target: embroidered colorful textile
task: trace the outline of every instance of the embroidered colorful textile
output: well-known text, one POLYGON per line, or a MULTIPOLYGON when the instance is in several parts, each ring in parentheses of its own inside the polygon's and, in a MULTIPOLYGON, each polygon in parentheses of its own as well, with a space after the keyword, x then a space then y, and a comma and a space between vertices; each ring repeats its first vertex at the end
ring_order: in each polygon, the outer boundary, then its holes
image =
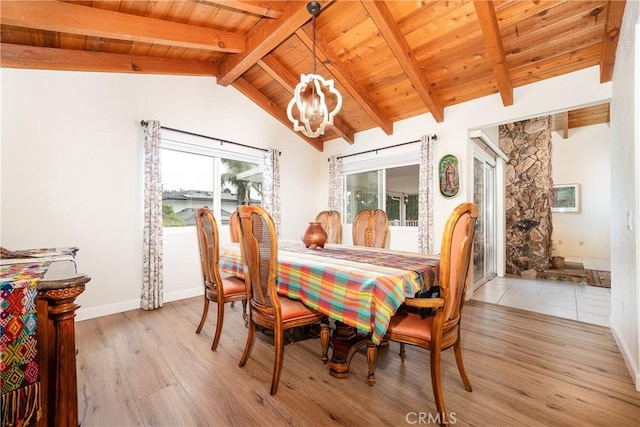
POLYGON ((37 341, 36 336, 37 318, 35 302, 37 295, 37 283, 44 276, 50 263, 45 261, 36 263, 0 265, 0 373, 2 400, 2 426, 16 425, 17 426, 26 425, 39 419, 41 411, 39 372, 37 361, 37 341))
MULTIPOLYGON (((373 343, 379 343, 387 330, 390 319, 407 296, 413 296, 424 287, 428 288, 437 283, 439 259, 433 256, 386 250, 373 250, 366 248, 341 246, 339 251, 332 252, 335 256, 323 256, 330 251, 302 250, 302 243, 295 247, 296 243, 279 242, 278 265, 278 291, 288 297, 299 299, 307 305, 337 320, 366 332, 371 332, 373 343), (412 259, 411 266, 417 269, 416 264, 418 260, 424 265, 418 270, 429 270, 434 274, 420 274, 410 268, 399 267, 403 256, 412 259), (388 260, 396 256, 395 267, 388 266, 380 261, 386 253, 388 260)), ((221 244, 219 269, 226 273, 243 277, 243 271, 238 244, 221 244)))

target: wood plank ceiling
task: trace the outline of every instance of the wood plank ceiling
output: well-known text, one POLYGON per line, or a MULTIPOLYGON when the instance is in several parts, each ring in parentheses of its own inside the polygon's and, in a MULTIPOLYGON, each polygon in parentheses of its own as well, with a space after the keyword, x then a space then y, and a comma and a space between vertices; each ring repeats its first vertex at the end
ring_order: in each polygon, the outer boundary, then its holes
MULTIPOLYGON (((393 122, 429 112, 438 123, 446 119, 446 107, 499 92, 505 107, 514 103, 512 89, 599 64, 601 82, 611 81, 619 32, 625 5, 624 1, 551 0, 535 1, 508 0, 442 1, 323 1, 317 24, 316 50, 318 74, 335 80, 344 102, 334 126, 318 138, 301 137, 321 152, 325 142, 341 138, 352 144, 356 133, 377 127, 387 134, 393 134, 393 122)), ((119 0, 83 1, 4 1, 0 3, 1 42, 0 66, 17 68, 212 76, 223 86, 231 85, 288 127, 292 127, 285 110, 301 74, 311 72, 312 32, 307 2, 198 0, 168 1, 119 0)), ((592 123, 585 117, 580 125, 592 123)))

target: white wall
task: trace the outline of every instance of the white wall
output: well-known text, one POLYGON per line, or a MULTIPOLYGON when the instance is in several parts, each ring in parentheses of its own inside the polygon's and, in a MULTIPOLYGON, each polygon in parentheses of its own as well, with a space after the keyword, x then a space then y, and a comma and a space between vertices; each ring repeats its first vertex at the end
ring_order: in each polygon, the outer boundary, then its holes
POLYGON ((636 389, 640 391, 640 338, 639 334, 640 304, 639 298, 640 276, 640 253, 638 249, 640 242, 638 215, 640 211, 640 122, 638 118, 640 113, 640 48, 638 39, 640 38, 640 2, 627 2, 620 35, 613 78, 613 96, 611 106, 612 151, 611 160, 611 240, 612 244, 611 253, 612 282, 611 295, 612 302, 610 323, 615 337, 635 381, 636 389), (627 224, 627 212, 631 213, 633 219, 629 228, 627 224))
MULTIPOLYGON (((282 237, 297 239, 318 211, 325 208, 327 195, 316 190, 318 178, 314 171, 327 163, 317 151, 234 89, 218 86, 213 78, 1 69, 2 130, 0 238, 1 245, 12 249, 59 246, 79 246, 78 261, 81 270, 92 277, 85 292, 78 298, 80 319, 139 307, 142 263, 142 159, 143 132, 139 122, 143 119, 156 119, 167 126, 261 147, 281 149, 282 237)), ((195 232, 193 228, 185 231, 166 233, 164 249, 165 273, 165 301, 202 293, 202 286, 195 232)))
POLYGON ((556 132, 552 132, 552 176, 554 184, 571 184, 576 183, 580 185, 580 211, 576 213, 552 213, 553 229, 552 238, 558 255, 565 256, 588 257, 610 259, 611 177, 611 132, 609 124, 600 124, 570 130, 568 139, 564 139, 556 132))

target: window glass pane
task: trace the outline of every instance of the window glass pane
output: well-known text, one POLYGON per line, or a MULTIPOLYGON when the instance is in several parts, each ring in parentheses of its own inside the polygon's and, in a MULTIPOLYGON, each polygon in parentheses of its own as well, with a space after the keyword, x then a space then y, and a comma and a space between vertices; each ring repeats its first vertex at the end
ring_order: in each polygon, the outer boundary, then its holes
POLYGON ((221 184, 221 215, 220 219, 223 224, 228 224, 230 216, 236 209, 238 205, 261 205, 262 201, 262 183, 263 177, 262 168, 257 164, 248 162, 223 158, 220 163, 222 163, 220 180, 221 184))
POLYGON ((405 198, 406 202, 406 221, 405 226, 411 226, 418 227, 418 194, 410 194, 405 198))
POLYGON ((380 189, 379 176, 381 171, 369 171, 346 176, 346 192, 345 199, 346 207, 345 222, 349 224, 353 222, 354 217, 362 210, 369 209, 375 209, 380 208, 379 203, 379 197, 380 189))
POLYGON ((214 204, 213 182, 214 170, 214 157, 205 156, 165 149, 161 149, 161 159, 163 190, 163 227, 195 226, 195 210, 200 207, 213 208, 214 204))
POLYGON ((392 194, 387 193, 386 198, 386 210, 389 222, 389 225, 397 226, 401 225, 402 220, 401 213, 401 203, 403 198, 401 194, 396 193, 392 194))
POLYGON ((165 148, 161 150, 161 160, 163 187, 163 227, 172 227, 195 226, 195 209, 202 207, 211 209, 220 224, 228 224, 231 213, 235 211, 239 204, 251 204, 260 205, 262 200, 262 170, 257 163, 217 157, 210 155, 190 152, 165 148))
POLYGON ((405 166, 385 169, 386 176, 387 212, 389 219, 389 224, 393 226, 409 226, 416 227, 418 222, 418 200, 419 178, 419 165, 409 165, 405 166))

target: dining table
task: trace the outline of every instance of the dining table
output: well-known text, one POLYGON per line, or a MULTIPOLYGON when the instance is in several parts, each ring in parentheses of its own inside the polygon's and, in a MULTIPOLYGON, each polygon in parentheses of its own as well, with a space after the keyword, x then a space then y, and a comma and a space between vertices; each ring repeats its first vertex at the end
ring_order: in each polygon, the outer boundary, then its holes
MULTIPOLYGON (((407 297, 414 297, 439 283, 439 255, 338 244, 329 244, 313 249, 305 247, 304 243, 290 240, 278 240, 278 264, 277 287, 279 294, 295 299, 333 319, 335 327, 332 333, 332 355, 330 365, 330 374, 339 378, 347 378, 351 359, 361 346, 376 346, 382 343, 391 318, 407 297)), ((223 273, 244 278, 244 267, 242 262, 239 243, 221 243, 219 249, 219 269, 223 273)))

